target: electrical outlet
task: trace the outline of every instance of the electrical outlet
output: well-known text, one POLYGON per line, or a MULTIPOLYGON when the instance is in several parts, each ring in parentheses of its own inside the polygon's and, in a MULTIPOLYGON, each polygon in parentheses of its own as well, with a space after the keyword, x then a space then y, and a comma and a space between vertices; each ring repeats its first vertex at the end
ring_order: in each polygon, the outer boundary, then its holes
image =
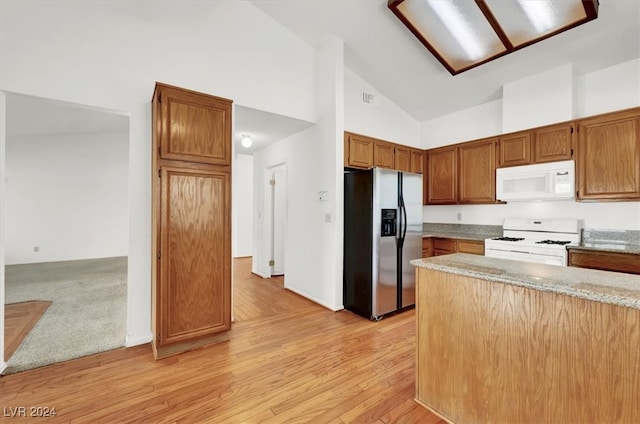
POLYGON ((457 221, 461 221, 462 219, 462 214, 461 212, 457 212, 457 221))
POLYGON ((318 200, 323 201, 328 201, 328 191, 319 191, 318 194, 318 200))
POLYGON ((37 253, 37 252, 41 251, 40 250, 39 246, 34 246, 33 249, 33 251, 37 253))
POLYGON ((326 213, 325 216, 325 222, 327 223, 331 223, 331 213, 326 213))

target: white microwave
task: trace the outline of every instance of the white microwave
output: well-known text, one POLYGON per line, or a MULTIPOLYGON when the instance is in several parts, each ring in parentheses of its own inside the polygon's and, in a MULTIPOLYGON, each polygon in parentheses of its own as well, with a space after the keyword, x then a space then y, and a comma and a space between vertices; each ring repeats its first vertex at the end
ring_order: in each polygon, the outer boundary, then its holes
POLYGON ((496 169, 496 199, 503 201, 563 200, 575 199, 575 163, 572 159, 568 161, 553 162, 496 169))

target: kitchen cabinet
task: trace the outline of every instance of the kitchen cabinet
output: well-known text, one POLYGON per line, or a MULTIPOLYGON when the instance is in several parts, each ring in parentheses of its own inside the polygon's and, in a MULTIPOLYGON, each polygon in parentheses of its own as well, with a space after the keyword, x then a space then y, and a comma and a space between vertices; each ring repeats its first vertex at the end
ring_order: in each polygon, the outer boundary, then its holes
POLYGON ((569 249, 568 264, 569 266, 595 269, 618 272, 622 272, 634 274, 640 274, 640 254, 632 254, 612 252, 602 251, 587 251, 583 250, 569 249))
POLYGON ((533 132, 534 137, 533 144, 533 163, 539 163, 568 160, 572 159, 573 155, 572 141, 574 132, 574 123, 563 123, 535 129, 533 132))
POLYGON ((344 167, 365 168, 379 167, 406 172, 422 173, 424 166, 424 151, 395 143, 353 133, 344 132, 344 167))
POLYGON ((231 146, 227 137, 231 130, 231 103, 225 99, 207 95, 162 84, 157 84, 156 91, 157 106, 159 110, 156 132, 159 144, 159 154, 162 159, 201 163, 231 165, 231 146))
POLYGON ((344 138, 345 148, 345 166, 349 167, 370 168, 374 166, 374 142, 371 138, 355 134, 345 132, 344 138))
POLYGON ((374 140, 374 166, 379 167, 391 169, 395 169, 395 149, 393 144, 384 141, 374 140))
POLYGON ((595 199, 608 200, 625 200, 640 199, 640 107, 630 110, 602 115, 578 121, 578 142, 577 146, 578 160, 578 199, 583 200, 595 199))
POLYGON ((398 171, 408 172, 412 172, 412 149, 402 146, 396 145, 394 149, 395 151, 395 157, 394 161, 395 167, 398 171))
POLYGON ((530 131, 523 131, 502 136, 498 138, 499 148, 499 167, 504 167, 526 165, 532 163, 531 154, 531 135, 530 131))
POLYGON ((416 149, 411 149, 411 167, 410 172, 423 174, 424 166, 424 151, 416 149))
POLYGON ((495 203, 496 138, 492 138, 427 150, 426 191, 426 199, 425 204, 452 204, 463 203, 467 204, 480 203, 495 203))
POLYGON ((480 255, 484 255, 484 240, 452 239, 436 237, 430 238, 423 238, 423 257, 440 256, 455 253, 466 253, 480 255))
POLYGON ((427 179, 427 204, 453 204, 457 203, 458 195, 457 146, 448 146, 439 148, 427 150, 427 167, 426 171, 427 179))
POLYGON ((496 167, 495 156, 495 147, 497 143, 497 139, 491 138, 463 144, 458 146, 459 168, 459 184, 458 203, 495 203, 495 171, 496 167))
POLYGON ((221 101, 225 101, 231 111, 231 101, 174 87, 170 91, 176 105, 198 98, 198 114, 175 113, 165 107, 167 85, 157 84, 152 103, 153 182, 152 187, 152 306, 153 353, 157 359, 228 339, 231 324, 231 164, 213 164, 207 152, 231 150, 231 128, 214 117, 207 116, 207 112, 217 116, 221 101), (179 150, 169 146, 170 155, 163 154, 162 142, 169 123, 180 136, 179 150), (226 147, 213 149, 207 143, 220 144, 225 139, 226 147), (195 140, 192 149, 185 140, 195 140), (179 158, 172 154, 180 150, 179 158), (216 106, 208 108, 207 101, 216 106), (223 125, 222 129, 214 126, 223 125))

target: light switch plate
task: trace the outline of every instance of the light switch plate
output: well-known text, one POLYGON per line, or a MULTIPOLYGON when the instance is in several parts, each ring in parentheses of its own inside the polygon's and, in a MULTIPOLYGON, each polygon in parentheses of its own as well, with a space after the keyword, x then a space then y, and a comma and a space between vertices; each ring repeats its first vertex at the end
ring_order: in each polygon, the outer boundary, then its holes
POLYGON ((328 201, 328 191, 319 191, 318 194, 318 199, 321 201, 328 201))

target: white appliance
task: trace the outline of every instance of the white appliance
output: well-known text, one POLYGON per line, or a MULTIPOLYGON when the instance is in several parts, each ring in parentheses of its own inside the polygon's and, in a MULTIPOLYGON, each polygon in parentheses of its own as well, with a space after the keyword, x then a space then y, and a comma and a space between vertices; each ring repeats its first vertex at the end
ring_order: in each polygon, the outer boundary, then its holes
POLYGON ((578 219, 540 219, 506 218, 503 225, 503 236, 485 240, 485 256, 529 262, 566 266, 568 255, 566 245, 578 245, 580 241, 580 225, 578 219))
POLYGON ((497 168, 496 173, 496 197, 500 201, 560 200, 575 199, 575 163, 572 159, 568 161, 553 162, 504 168, 497 168))

